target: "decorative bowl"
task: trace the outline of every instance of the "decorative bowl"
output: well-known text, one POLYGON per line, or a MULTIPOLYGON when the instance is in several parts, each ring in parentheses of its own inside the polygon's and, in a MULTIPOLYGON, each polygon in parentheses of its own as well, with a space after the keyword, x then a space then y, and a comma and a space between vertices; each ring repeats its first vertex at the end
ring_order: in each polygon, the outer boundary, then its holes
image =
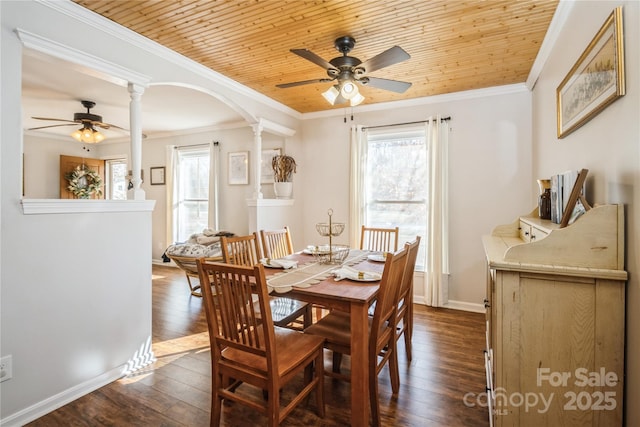
POLYGON ((317 223, 316 228, 317 232, 322 236, 329 236, 331 233, 331 236, 337 236, 341 235, 345 227, 345 223, 332 223, 330 228, 328 223, 317 223))
POLYGON ((318 262, 322 264, 342 264, 348 256, 349 252, 349 245, 344 245, 336 244, 331 246, 331 250, 329 249, 329 245, 314 246, 311 252, 316 260, 318 262))

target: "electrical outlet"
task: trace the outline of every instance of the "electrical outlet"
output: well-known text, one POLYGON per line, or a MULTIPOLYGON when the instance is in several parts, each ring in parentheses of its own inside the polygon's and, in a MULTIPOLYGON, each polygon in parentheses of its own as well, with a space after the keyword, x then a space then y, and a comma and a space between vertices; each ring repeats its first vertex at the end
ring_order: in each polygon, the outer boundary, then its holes
POLYGON ((8 380, 12 378, 12 356, 8 355, 0 358, 0 382, 8 380))

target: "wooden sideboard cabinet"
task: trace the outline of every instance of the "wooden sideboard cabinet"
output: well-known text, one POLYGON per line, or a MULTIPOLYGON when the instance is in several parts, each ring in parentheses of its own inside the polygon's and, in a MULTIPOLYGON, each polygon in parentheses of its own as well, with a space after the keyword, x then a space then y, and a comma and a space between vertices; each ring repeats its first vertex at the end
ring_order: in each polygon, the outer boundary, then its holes
POLYGON ((625 288, 627 273, 624 269, 624 208, 620 205, 601 205, 591 209, 565 228, 537 217, 537 210, 509 224, 496 227, 490 235, 482 237, 487 260, 486 345, 485 354, 490 426, 622 426, 623 402, 625 316, 625 288))

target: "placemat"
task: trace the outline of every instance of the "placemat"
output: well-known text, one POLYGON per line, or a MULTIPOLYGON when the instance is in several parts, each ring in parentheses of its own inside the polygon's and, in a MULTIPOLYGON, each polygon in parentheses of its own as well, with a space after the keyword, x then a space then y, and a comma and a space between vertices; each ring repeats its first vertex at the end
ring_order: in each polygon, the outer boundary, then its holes
MULTIPOLYGON (((293 287, 300 288, 307 288, 324 280, 331 276, 331 272, 342 265, 336 264, 321 264, 317 262, 311 262, 292 269, 277 273, 267 280, 267 285, 269 292, 284 293, 290 291, 293 287)), ((354 265, 364 260, 370 252, 365 250, 361 250, 351 249, 343 265, 354 265)))

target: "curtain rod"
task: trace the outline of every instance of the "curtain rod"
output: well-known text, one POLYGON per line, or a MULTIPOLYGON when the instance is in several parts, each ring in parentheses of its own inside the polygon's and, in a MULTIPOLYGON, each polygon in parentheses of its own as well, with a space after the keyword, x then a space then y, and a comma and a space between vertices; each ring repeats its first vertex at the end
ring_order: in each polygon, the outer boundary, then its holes
MULTIPOLYGON (((201 148, 207 147, 211 144, 207 143, 200 143, 202 144, 183 145, 177 145, 173 147, 175 149, 186 148, 203 147, 201 148)), ((219 144, 219 142, 217 141, 213 141, 214 146, 218 146, 219 144)))
MULTIPOLYGON (((401 123, 384 125, 372 126, 363 127, 363 129, 371 129, 387 127, 406 125, 412 124, 416 124, 427 123, 431 121, 431 119, 420 121, 401 123)), ((449 117, 445 117, 440 119, 442 121, 447 121, 451 120, 451 119, 450 115, 449 117)))

